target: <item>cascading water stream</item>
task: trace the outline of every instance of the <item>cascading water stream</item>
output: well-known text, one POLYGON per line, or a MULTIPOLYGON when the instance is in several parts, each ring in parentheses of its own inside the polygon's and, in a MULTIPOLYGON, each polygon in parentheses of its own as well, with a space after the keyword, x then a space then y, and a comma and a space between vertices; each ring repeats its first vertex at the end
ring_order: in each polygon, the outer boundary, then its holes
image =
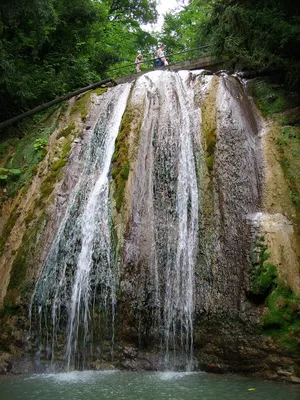
POLYGON ((189 110, 194 110, 189 99, 191 95, 191 89, 187 86, 183 87, 183 83, 187 76, 182 75, 176 82, 178 97, 178 101, 182 119, 179 134, 180 145, 179 146, 178 174, 176 210, 178 217, 178 238, 175 268, 169 264, 166 276, 166 280, 169 284, 166 292, 164 312, 165 316, 165 344, 167 356, 170 348, 176 349, 176 337, 180 333, 180 339, 181 345, 185 350, 187 361, 186 365, 188 369, 192 369, 193 343, 193 322, 194 300, 194 271, 196 256, 196 251, 198 240, 198 192, 196 171, 192 140, 193 129, 194 125, 189 110), (176 326, 179 322, 180 325, 179 332, 176 326))
POLYGON ((210 310, 226 314, 231 306, 238 315, 243 289, 244 270, 240 266, 247 266, 250 240, 247 215, 258 210, 260 181, 258 127, 240 83, 234 78, 224 75, 220 77, 206 76, 199 71, 189 72, 155 71, 139 77, 133 85, 120 85, 100 97, 100 110, 97 124, 93 132, 85 136, 84 167, 78 183, 71 194, 67 210, 45 262, 32 299, 32 316, 36 310, 39 347, 43 358, 46 354, 52 361, 64 361, 68 369, 88 366, 87 361, 107 361, 107 341, 113 343, 115 314, 118 321, 118 343, 150 348, 161 354, 160 360, 152 368, 191 370, 195 367, 193 354, 195 317, 210 310), (111 212, 110 191, 112 162, 115 140, 120 129, 120 146, 115 150, 121 164, 126 159, 127 175, 112 185, 114 195, 122 193, 121 205, 111 212), (117 254, 113 238, 117 239, 120 253, 117 254))
MULTIPOLYGON (((46 337, 45 349, 49 352, 47 340, 51 336, 51 347, 50 354, 53 361, 62 336, 65 328, 67 337, 66 352, 67 369, 71 366, 81 366, 85 364, 87 341, 92 348, 92 313, 96 310, 98 314, 104 313, 110 315, 112 329, 111 336, 113 336, 115 307, 116 301, 116 262, 111 244, 111 222, 109 206, 109 184, 108 175, 114 148, 114 144, 130 90, 130 85, 123 85, 101 97, 100 114, 94 132, 86 146, 84 170, 71 196, 71 200, 52 247, 49 253, 34 293, 32 304, 38 306, 40 333, 40 337, 46 337), (52 326, 52 332, 49 332, 49 326, 52 326)), ((42 341, 39 347, 43 348, 42 341)))
POLYGON ((164 368, 171 369, 176 367, 192 369, 193 347, 194 279, 194 271, 197 254, 198 232, 198 192, 195 153, 195 142, 199 134, 199 122, 200 110, 194 104, 193 83, 188 72, 174 73, 154 72, 138 80, 135 86, 131 106, 143 110, 144 118, 141 125, 139 148, 137 156, 132 192, 132 206, 131 210, 132 220, 125 245, 125 264, 137 266, 133 275, 136 282, 144 282, 136 288, 137 296, 132 301, 138 304, 137 317, 142 329, 149 331, 155 342, 160 343, 164 356, 164 368))

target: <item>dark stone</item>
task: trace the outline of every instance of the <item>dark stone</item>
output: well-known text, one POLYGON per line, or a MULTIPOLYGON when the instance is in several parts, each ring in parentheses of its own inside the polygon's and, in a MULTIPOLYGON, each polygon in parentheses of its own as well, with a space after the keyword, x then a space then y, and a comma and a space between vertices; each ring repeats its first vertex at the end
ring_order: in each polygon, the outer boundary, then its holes
POLYGON ((36 369, 33 361, 29 360, 18 360, 12 363, 11 373, 16 374, 30 374, 36 372, 36 369))

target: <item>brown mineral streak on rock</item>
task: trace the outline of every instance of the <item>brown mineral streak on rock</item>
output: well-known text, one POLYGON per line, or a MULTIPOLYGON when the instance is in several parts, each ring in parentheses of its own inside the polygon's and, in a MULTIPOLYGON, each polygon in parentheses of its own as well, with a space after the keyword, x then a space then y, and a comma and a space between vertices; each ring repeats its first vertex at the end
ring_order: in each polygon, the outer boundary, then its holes
POLYGON ((265 121, 263 129, 263 137, 262 141, 265 160, 265 179, 263 197, 263 208, 266 212, 273 213, 280 213, 289 218, 295 215, 295 210, 289 195, 289 189, 287 181, 284 176, 282 169, 279 162, 280 158, 276 146, 276 140, 279 134, 278 130, 279 128, 274 121, 265 121))
MULTIPOLYGON (((2 206, 2 220, 1 222, 2 230, 12 211, 17 211, 19 215, 7 241, 6 241, 3 253, 0 259, 0 308, 3 304, 3 300, 6 294, 10 279, 11 268, 18 251, 22 246, 24 236, 28 228, 25 221, 29 213, 34 211, 34 220, 36 224, 43 213, 46 214, 50 220, 39 238, 39 246, 37 247, 36 262, 36 270, 27 272, 31 279, 35 282, 39 273, 38 268, 42 265, 55 233, 63 216, 67 203, 64 199, 75 185, 80 169, 81 164, 79 154, 81 147, 77 144, 73 143, 67 166, 65 168, 62 178, 56 183, 53 191, 50 195, 45 208, 39 215, 33 209, 35 202, 39 200, 41 196, 40 190, 42 184, 47 176, 51 171, 52 160, 55 158, 57 147, 61 145, 60 141, 56 139, 57 133, 67 126, 71 120, 70 117, 70 110, 76 99, 71 99, 68 104, 68 110, 65 117, 58 125, 58 126, 49 138, 47 149, 47 155, 40 163, 36 174, 33 178, 30 186, 25 195, 23 197, 21 190, 13 200, 9 200, 2 206), (68 164, 72 167, 68 169, 68 164)), ((81 132, 87 137, 93 130, 85 131, 84 126, 94 126, 97 121, 97 111, 96 96, 92 95, 93 106, 84 125, 79 115, 75 115, 75 130, 81 132)), ((72 141, 76 136, 72 135, 72 141)))
POLYGON ((265 121, 263 140, 263 148, 265 160, 265 178, 263 194, 263 210, 268 213, 268 217, 263 219, 261 227, 262 233, 266 235, 268 250, 271 254, 270 261, 278 267, 279 275, 288 286, 298 295, 300 295, 300 272, 299 268, 300 250, 300 239, 295 231, 292 221, 296 215, 296 211, 289 194, 290 190, 286 179, 279 162, 280 158, 278 153, 276 141, 279 134, 279 128, 276 122, 272 121, 265 121))

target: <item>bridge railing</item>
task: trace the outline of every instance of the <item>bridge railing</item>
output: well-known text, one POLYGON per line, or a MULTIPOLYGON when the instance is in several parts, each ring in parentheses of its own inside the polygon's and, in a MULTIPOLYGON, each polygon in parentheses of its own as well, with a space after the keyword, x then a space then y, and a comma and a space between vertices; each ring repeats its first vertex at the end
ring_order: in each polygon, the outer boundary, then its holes
MULTIPOLYGON (((184 61, 190 60, 198 58, 202 56, 208 55, 208 50, 211 45, 207 45, 201 46, 193 49, 183 50, 184 51, 168 54, 166 52, 166 56, 170 65, 184 61)), ((127 62, 122 65, 116 68, 108 69, 106 73, 108 77, 114 78, 122 76, 136 72, 134 67, 136 66, 135 62, 127 63, 127 62)), ((141 68, 142 71, 152 70, 156 68, 156 58, 144 58, 141 60, 143 64, 141 68)))

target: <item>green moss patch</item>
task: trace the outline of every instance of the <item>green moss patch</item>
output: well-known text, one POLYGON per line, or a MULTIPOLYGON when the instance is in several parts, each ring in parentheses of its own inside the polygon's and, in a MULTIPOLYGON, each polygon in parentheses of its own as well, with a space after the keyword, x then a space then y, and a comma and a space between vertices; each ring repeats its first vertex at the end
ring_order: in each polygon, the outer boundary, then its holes
POLYGON ((35 252, 36 239, 39 231, 43 225, 39 223, 36 223, 35 226, 28 230, 24 236, 22 243, 22 245, 18 251, 14 261, 12 267, 10 275, 10 281, 8 287, 8 291, 12 290, 17 291, 14 293, 19 293, 19 290, 24 283, 26 278, 27 270, 32 257, 31 252, 35 252))
POLYGON ((18 251, 12 266, 10 274, 10 279, 6 295, 4 298, 4 302, 2 311, 2 317, 9 315, 17 314, 20 303, 24 302, 23 296, 28 300, 28 272, 32 269, 35 258, 37 254, 37 240, 41 231, 45 228, 46 218, 41 212, 37 221, 28 229, 23 238, 21 246, 18 251))
POLYGON ((300 124, 300 107, 295 107, 295 108, 287 110, 283 113, 282 113, 280 117, 280 121, 281 125, 298 126, 299 128, 300 124))
POLYGON ((13 175, 0 184, 4 190, 1 195, 1 200, 4 201, 7 197, 14 196, 22 188, 26 187, 37 170, 37 166, 41 160, 45 157, 46 152, 46 148, 35 149, 36 140, 43 140, 48 141, 49 136, 53 133, 58 124, 61 113, 60 108, 55 107, 38 114, 31 118, 28 118, 18 124, 17 127, 12 127, 8 129, 5 135, 6 139, 0 142, 0 153, 5 154, 2 164, 3 167, 22 170, 19 175, 13 175))
POLYGON ((274 85, 262 79, 257 79, 252 82, 252 93, 258 107, 264 116, 271 116, 276 122, 278 126, 277 145, 281 166, 285 177, 288 182, 290 191, 290 197, 296 209, 296 217, 293 218, 295 223, 295 227, 300 233, 300 141, 300 100, 299 95, 287 91, 282 86, 274 85))
MULTIPOLYGON (((40 195, 39 199, 35 201, 33 206, 31 210, 25 218, 25 222, 26 226, 30 226, 30 224, 33 219, 36 212, 36 209, 44 206, 47 200, 53 191, 56 183, 61 176, 65 165, 68 159, 69 154, 71 149, 71 134, 75 134, 75 125, 72 121, 68 126, 68 127, 62 130, 63 135, 66 139, 61 149, 60 153, 60 157, 58 161, 52 164, 50 171, 42 183, 40 189, 40 195)), ((19 216, 19 212, 15 210, 11 214, 7 222, 4 227, 0 240, 0 255, 2 254, 5 244, 19 216)), ((37 165, 32 169, 32 173, 37 173, 37 165)), ((29 185, 29 182, 26 184, 29 185)))
POLYGON ((56 183, 61 176, 64 168, 67 162, 68 158, 71 148, 72 141, 70 136, 75 133, 75 125, 72 121, 68 126, 68 127, 63 130, 63 135, 66 139, 66 140, 62 148, 59 160, 52 164, 51 171, 41 185, 40 192, 40 201, 44 201, 49 197, 52 192, 54 188, 56 183))
POLYGON ((265 314, 262 323, 262 332, 277 338, 280 346, 286 348, 298 356, 300 356, 300 297, 296 296, 290 289, 282 284, 279 284, 275 290, 270 295, 267 299, 266 304, 268 310, 265 314))
POLYGON ((0 240, 0 255, 2 254, 4 247, 4 245, 12 230, 16 222, 20 215, 20 213, 15 209, 10 215, 10 216, 7 222, 4 227, 0 240))
POLYGON ((292 351, 296 354, 300 355, 300 343, 299 339, 300 329, 300 297, 295 294, 291 289, 281 282, 278 276, 277 269, 275 265, 266 261, 270 258, 270 253, 267 252, 268 247, 265 243, 265 237, 260 237, 256 242, 251 256, 252 260, 252 279, 251 298, 264 304, 265 310, 260 327, 261 333, 273 336, 277 339, 280 346, 292 351))
MULTIPOLYGON (((13 292, 18 294, 26 281, 27 271, 32 259, 34 259, 36 242, 38 234, 43 227, 45 222, 44 209, 47 203, 47 199, 52 193, 56 183, 61 176, 64 167, 67 161, 71 146, 71 135, 74 131, 75 126, 72 122, 66 129, 65 134, 68 132, 65 143, 61 149, 60 159, 51 166, 51 170, 42 183, 40 189, 40 197, 33 203, 31 210, 25 219, 25 223, 27 227, 27 231, 24 236, 21 247, 18 251, 14 261, 12 265, 8 290, 8 294, 13 292), (34 221, 36 215, 41 215, 38 219, 34 221)), ((15 223, 17 215, 12 214, 12 215, 7 224, 7 229, 11 230, 15 223)))
POLYGON ((107 91, 107 88, 98 88, 92 91, 92 93, 94 93, 99 96, 103 94, 107 91))
POLYGON ((17 290, 8 290, 4 299, 3 304, 3 308, 2 313, 6 315, 7 316, 11 316, 15 315, 18 308, 18 302, 20 294, 19 293, 17 290))
POLYGON ((65 137, 65 138, 69 136, 75 128, 75 124, 74 122, 70 122, 68 126, 60 131, 57 135, 56 138, 57 139, 62 138, 60 137, 65 137))
POLYGON ((276 288, 268 297, 266 304, 268 306, 269 310, 264 317, 262 325, 264 329, 278 329, 282 331, 282 333, 288 332, 296 327, 300 329, 300 298, 295 295, 290 289, 282 284, 278 284, 276 288))
POLYGON ((252 82, 252 93, 254 97, 255 101, 263 116, 267 116, 282 112, 287 109, 291 107, 292 101, 288 98, 285 90, 281 87, 275 86, 271 84, 264 80, 257 79, 252 82))
POLYGON ((201 109, 202 115, 202 141, 206 156, 206 165, 209 172, 212 172, 214 163, 214 155, 216 143, 216 131, 217 127, 216 116, 216 96, 218 84, 217 78, 214 78, 213 84, 208 96, 205 101, 201 109))
POLYGON ((87 115, 90 102, 90 98, 93 93, 98 94, 96 95, 101 95, 106 92, 107 88, 97 88, 96 90, 90 91, 86 93, 78 100, 76 102, 72 108, 71 111, 71 115, 73 115, 77 113, 80 113, 82 122, 83 121, 85 121, 87 115))
POLYGON ((300 127, 292 126, 284 126, 280 128, 280 132, 278 137, 277 142, 280 158, 280 163, 285 176, 289 184, 290 192, 290 196, 293 203, 296 209, 297 213, 297 219, 300 223, 300 127))
POLYGON ((252 259, 252 282, 251 293, 255 296, 257 296, 256 300, 264 300, 269 294, 277 285, 277 269, 275 265, 266 261, 270 258, 270 253, 267 253, 268 246, 265 243, 265 239, 262 235, 256 242, 252 251, 251 257, 252 259))
POLYGON ((116 208, 119 213, 123 200, 126 183, 129 174, 130 166, 130 162, 128 156, 129 149, 129 145, 128 141, 130 133, 133 116, 132 112, 128 108, 124 114, 122 120, 119 133, 116 140, 115 147, 115 151, 113 156, 112 169, 112 176, 115 182, 116 188, 114 193, 114 197, 116 202, 116 208))

